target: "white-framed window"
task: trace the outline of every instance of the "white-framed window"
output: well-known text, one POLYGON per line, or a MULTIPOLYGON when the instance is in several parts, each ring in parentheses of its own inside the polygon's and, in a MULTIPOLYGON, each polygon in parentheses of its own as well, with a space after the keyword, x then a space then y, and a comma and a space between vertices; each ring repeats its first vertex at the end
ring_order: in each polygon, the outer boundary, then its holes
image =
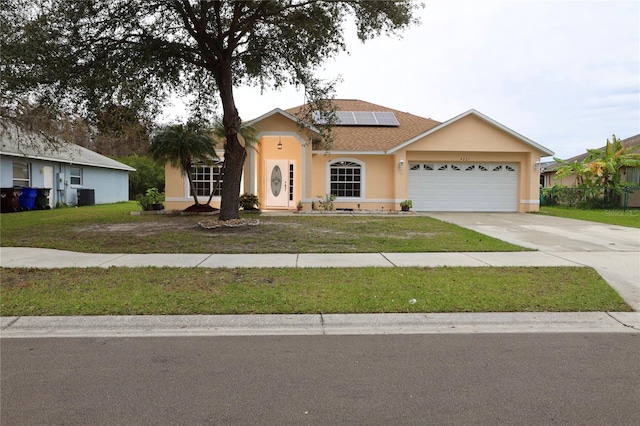
POLYGON ((213 196, 217 197, 221 196, 221 189, 223 180, 222 169, 223 161, 221 160, 211 165, 201 163, 192 165, 191 174, 197 196, 210 197, 212 187, 214 191, 213 196))
POLYGON ((358 162, 350 160, 335 160, 329 164, 329 184, 330 194, 334 195, 338 198, 362 198, 364 195, 364 166, 358 162))
POLYGON ((13 187, 30 187, 31 181, 30 182, 31 170, 31 164, 27 162, 14 161, 13 164, 13 187))
POLYGON ((79 167, 70 167, 69 170, 69 183, 72 185, 82 185, 82 169, 79 167))

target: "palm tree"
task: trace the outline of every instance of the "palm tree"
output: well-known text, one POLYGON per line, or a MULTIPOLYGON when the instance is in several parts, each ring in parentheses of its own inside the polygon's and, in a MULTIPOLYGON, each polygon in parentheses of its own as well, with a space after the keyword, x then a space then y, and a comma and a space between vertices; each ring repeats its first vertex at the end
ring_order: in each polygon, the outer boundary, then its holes
POLYGON ((152 138, 152 143, 149 150, 150 155, 157 161, 164 163, 169 162, 172 166, 180 169, 182 173, 186 174, 188 179, 195 205, 199 205, 196 191, 191 172, 193 161, 198 160, 208 162, 214 161, 218 157, 215 151, 215 145, 216 141, 211 137, 211 129, 202 122, 191 121, 186 124, 176 124, 167 126, 152 138))
POLYGON ((606 146, 602 149, 592 149, 588 150, 589 154, 585 160, 587 166, 591 172, 597 185, 602 187, 619 188, 621 185, 621 175, 620 171, 622 167, 640 167, 640 155, 632 152, 640 147, 636 146, 625 147, 620 140, 613 135, 611 143, 608 139, 606 146))
POLYGON ((594 186, 603 188, 604 202, 605 206, 611 206, 619 204, 621 196, 623 192, 621 173, 620 171, 622 167, 640 167, 640 154, 631 153, 639 146, 624 147, 621 141, 613 135, 611 143, 608 139, 606 146, 602 149, 592 149, 588 150, 589 154, 585 160, 585 162, 593 177, 594 182, 594 186))
POLYGON ((559 158, 554 157, 554 160, 558 163, 563 165, 557 169, 556 174, 556 179, 572 175, 575 175, 576 179, 577 186, 582 186, 586 183, 591 182, 591 170, 586 166, 584 162, 573 161, 573 164, 559 158))

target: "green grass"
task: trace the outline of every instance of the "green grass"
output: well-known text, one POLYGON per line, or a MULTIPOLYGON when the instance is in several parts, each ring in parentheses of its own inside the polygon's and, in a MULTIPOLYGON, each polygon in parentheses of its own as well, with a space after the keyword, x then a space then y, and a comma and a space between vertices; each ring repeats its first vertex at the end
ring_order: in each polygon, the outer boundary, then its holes
POLYGON ((547 215, 575 219, 615 225, 630 227, 640 228, 640 209, 630 209, 626 211, 619 209, 591 210, 563 207, 557 207, 543 206, 537 214, 547 215))
MULTIPOLYGON (((0 315, 23 315, 209 314, 436 312, 631 311, 630 307, 590 268, 483 268, 224 269, 176 268, 1 269, 0 315)), ((138 209, 137 203, 114 204, 0 215, 1 245, 52 248, 84 252, 127 253, 261 253, 522 251, 524 249, 457 226, 422 216, 341 216, 312 215, 260 216, 260 226, 204 230, 197 222, 212 219, 206 216, 130 215, 138 209)))
POLYGON ((27 212, 0 215, 2 233, 0 245, 8 246, 51 248, 82 252, 123 253, 314 253, 395 252, 524 251, 529 250, 475 232, 458 226, 423 216, 407 215, 385 216, 317 215, 258 216, 260 225, 207 230, 198 226, 199 221, 212 220, 211 216, 147 215, 130 215, 131 211, 140 210, 135 202, 27 212))
POLYGON ((519 312, 631 311, 630 307, 604 281, 593 269, 573 267, 522 267, 500 268, 493 267, 471 268, 440 268, 260 269, 143 268, 35 269, 2 269, 0 312, 2 316, 33 315, 123 315, 152 314, 264 314, 426 312, 519 312), (410 304, 410 299, 416 299, 418 303, 410 304))

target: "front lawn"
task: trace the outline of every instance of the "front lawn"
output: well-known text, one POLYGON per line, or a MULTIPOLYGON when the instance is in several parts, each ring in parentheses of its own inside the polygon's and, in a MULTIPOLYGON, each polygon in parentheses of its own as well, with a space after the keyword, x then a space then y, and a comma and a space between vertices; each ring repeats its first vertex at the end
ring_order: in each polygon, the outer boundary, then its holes
POLYGON ((405 215, 372 216, 366 215, 296 215, 274 216, 246 214, 260 220, 260 225, 207 230, 198 226, 198 222, 212 220, 211 216, 149 215, 130 215, 131 211, 141 210, 135 202, 113 204, 5 214, 1 215, 1 245, 61 249, 81 252, 114 253, 307 253, 448 252, 524 251, 529 250, 475 232, 458 226, 423 216, 405 215))
POLYGON ((542 214, 560 217, 603 223, 622 226, 640 228, 640 209, 629 209, 625 211, 621 209, 593 210, 580 209, 567 207, 549 206, 542 206, 537 214, 542 214))
POLYGON ((611 287, 591 268, 573 267, 455 267, 451 268, 394 268, 302 269, 298 268, 264 269, 141 268, 37 269, 2 269, 0 312, 2 316, 79 315, 278 314, 352 313, 463 312, 543 312, 632 311, 611 287))

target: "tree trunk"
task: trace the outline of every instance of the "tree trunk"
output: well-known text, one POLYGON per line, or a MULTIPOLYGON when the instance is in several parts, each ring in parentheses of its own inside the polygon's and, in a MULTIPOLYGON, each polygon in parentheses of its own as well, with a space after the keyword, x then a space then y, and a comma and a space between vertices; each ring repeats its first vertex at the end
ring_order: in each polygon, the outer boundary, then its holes
POLYGON ((244 163, 246 156, 246 149, 239 143, 237 133, 231 137, 227 136, 227 145, 225 148, 225 158, 223 168, 223 179, 221 189, 221 201, 219 217, 221 221, 239 218, 239 205, 240 187, 244 163))
POLYGON ((219 215, 219 219, 223 221, 239 218, 239 205, 240 187, 244 162, 247 156, 245 147, 240 144, 238 137, 241 125, 241 120, 235 104, 233 93, 233 84, 231 68, 231 61, 230 63, 221 66, 221 71, 217 79, 223 111, 223 125, 226 137, 225 150, 223 168, 223 179, 221 189, 221 202, 219 215))
MULTIPOLYGON (((210 194, 206 204, 210 205, 211 202, 216 190, 220 184, 222 173, 218 173, 218 176, 214 184, 213 188, 211 188, 210 194)), ((224 164, 223 162, 222 166, 218 165, 220 168, 220 172, 222 172, 224 168, 224 164)))
POLYGON ((191 176, 191 171, 189 171, 188 173, 187 171, 187 176, 190 187, 191 192, 194 200, 194 205, 199 205, 198 197, 196 191, 196 189, 191 176))
POLYGON ((194 200, 194 204, 197 205, 199 204, 198 200, 195 186, 193 182, 191 171, 192 167, 192 163, 190 161, 182 164, 182 171, 186 174, 190 188, 192 196, 194 200))

